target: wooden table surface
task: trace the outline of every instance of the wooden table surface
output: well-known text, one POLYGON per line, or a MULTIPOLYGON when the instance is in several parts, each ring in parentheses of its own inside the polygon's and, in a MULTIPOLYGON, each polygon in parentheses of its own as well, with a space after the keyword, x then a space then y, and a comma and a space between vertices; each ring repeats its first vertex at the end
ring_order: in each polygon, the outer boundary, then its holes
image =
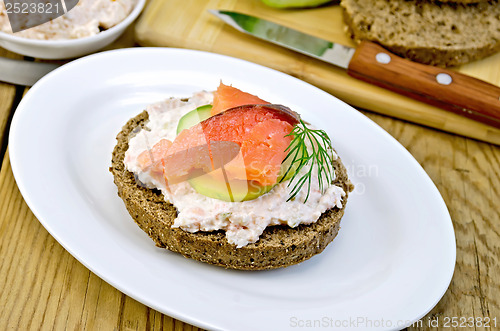
MULTIPOLYGON (((11 118, 26 89, 21 86, 0 83, 0 130, 2 163, 0 173, 0 330, 61 329, 80 330, 195 330, 196 328, 151 309, 123 294, 100 279, 75 259, 56 242, 41 225, 27 206, 16 185, 9 162, 7 140, 8 131, 11 118)), ((494 330, 493 321, 500 328, 500 147, 441 132, 369 112, 363 112, 403 144, 423 167, 440 191, 447 205, 452 218, 456 236, 457 258, 454 276, 443 298, 423 320, 422 324, 408 329, 413 330, 441 329, 445 320, 455 318, 475 318, 484 323, 475 329, 494 330), (491 321, 488 329, 483 326, 488 317, 491 321)), ((134 45, 129 32, 111 47, 123 47, 134 45)), ((0 48, 0 55, 15 58, 21 57, 0 48)))

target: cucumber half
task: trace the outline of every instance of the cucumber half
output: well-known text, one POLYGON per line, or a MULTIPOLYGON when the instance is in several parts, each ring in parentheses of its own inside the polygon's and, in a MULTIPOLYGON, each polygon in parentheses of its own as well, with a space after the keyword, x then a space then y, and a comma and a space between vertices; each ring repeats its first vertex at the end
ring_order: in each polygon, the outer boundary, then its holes
POLYGON ((176 132, 178 136, 182 130, 187 129, 203 121, 211 116, 212 105, 205 105, 197 108, 189 112, 180 118, 176 132))
POLYGON ((221 178, 222 169, 217 169, 212 172, 189 180, 190 185, 200 194, 213 198, 225 201, 234 202, 238 202, 256 199, 260 196, 270 191, 275 185, 261 186, 258 182, 252 181, 233 179, 226 181, 221 178))

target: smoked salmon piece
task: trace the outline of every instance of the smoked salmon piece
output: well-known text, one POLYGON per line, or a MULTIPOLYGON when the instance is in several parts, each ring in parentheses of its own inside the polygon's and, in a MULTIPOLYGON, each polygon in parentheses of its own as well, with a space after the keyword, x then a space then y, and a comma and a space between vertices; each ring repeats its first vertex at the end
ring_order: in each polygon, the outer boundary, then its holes
POLYGON ((164 157, 165 174, 169 183, 184 179, 192 173, 208 173, 219 167, 224 166, 230 179, 255 180, 263 186, 276 184, 282 162, 286 155, 286 149, 293 138, 287 135, 292 131, 294 125, 298 123, 298 116, 286 107, 279 105, 245 105, 230 109, 211 117, 204 121, 188 129, 183 130, 172 143, 164 157), (216 143, 217 148, 210 148, 216 143), (224 160, 215 164, 213 161, 224 160), (236 156, 232 159, 227 155, 236 156), (204 149, 204 145, 209 147, 204 149))
POLYGON ((270 103, 261 99, 256 96, 240 90, 231 86, 225 85, 221 82, 214 95, 211 113, 212 116, 217 114, 225 110, 239 106, 243 105, 252 104, 270 104, 270 103))
POLYGON ((294 127, 287 122, 276 119, 270 119, 265 121, 257 123, 250 131, 247 135, 245 140, 241 144, 241 150, 246 169, 246 179, 258 181, 264 186, 276 184, 281 165, 287 154, 286 150, 293 137, 286 137, 294 127))
POLYGON ((210 173, 217 177, 223 176, 226 182, 233 180, 255 182, 260 185, 267 186, 276 184, 280 171, 281 165, 286 155, 286 150, 292 140, 288 135, 299 121, 299 116, 288 108, 283 106, 270 104, 254 95, 242 91, 231 86, 225 85, 221 82, 214 95, 211 117, 187 129, 181 131, 173 142, 164 139, 159 142, 150 150, 139 155, 138 162, 142 169, 151 171, 153 175, 162 174, 168 183, 172 184, 210 173), (222 169, 218 176, 213 170, 222 169))
POLYGON ((171 140, 162 139, 157 143, 150 149, 143 152, 137 157, 137 161, 143 171, 149 170, 154 174, 163 174, 163 162, 162 160, 167 153, 168 150, 172 144, 171 140))

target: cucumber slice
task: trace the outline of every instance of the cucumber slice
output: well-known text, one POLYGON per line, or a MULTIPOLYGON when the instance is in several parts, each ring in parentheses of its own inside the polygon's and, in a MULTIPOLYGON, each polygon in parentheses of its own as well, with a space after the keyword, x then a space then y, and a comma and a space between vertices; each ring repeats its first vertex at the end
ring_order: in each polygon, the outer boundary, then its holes
MULTIPOLYGON (((259 182, 233 179, 227 182, 220 179, 219 175, 206 174, 189 180, 190 185, 200 194, 213 198, 225 201, 234 202, 238 202, 256 199, 260 196, 270 191, 275 185, 262 186, 257 183, 259 182)), ((215 171, 222 171, 219 169, 215 171)))
MULTIPOLYGON (((281 165, 280 171, 277 182, 279 183, 288 180, 295 175, 295 174, 298 169, 300 162, 295 162, 292 164, 293 159, 299 160, 303 158, 305 156, 304 154, 304 150, 303 150, 299 148, 296 153, 294 150, 293 154, 289 157, 285 158, 281 165)), ((293 150, 296 145, 292 145, 287 152, 287 154, 289 150, 293 150)))
POLYGON ((197 108, 191 111, 186 114, 180 119, 178 124, 176 133, 179 134, 182 130, 187 129, 197 124, 210 117, 211 113, 212 105, 205 105, 197 108))
MULTIPOLYGON (((237 202, 246 201, 255 199, 264 194, 269 192, 276 185, 261 186, 257 181, 237 180, 235 179, 228 181, 223 180, 224 176, 221 169, 216 169, 213 174, 211 173, 207 174, 191 179, 188 181, 192 188, 199 193, 206 196, 224 201, 237 202)), ((296 173, 299 163, 291 164, 293 157, 287 159, 283 162, 277 179, 277 183, 285 181, 291 178, 296 173)), ((299 159, 303 157, 303 153, 300 149, 296 158, 299 159)))

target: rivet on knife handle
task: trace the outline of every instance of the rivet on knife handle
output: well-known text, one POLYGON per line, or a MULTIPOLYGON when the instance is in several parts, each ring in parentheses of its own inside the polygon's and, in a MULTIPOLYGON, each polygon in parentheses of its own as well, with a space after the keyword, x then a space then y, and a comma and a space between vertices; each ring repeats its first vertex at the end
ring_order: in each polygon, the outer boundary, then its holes
POLYGON ((500 88, 494 85, 454 71, 417 63, 398 57, 375 43, 363 41, 358 47, 348 67, 348 74, 356 78, 410 97, 496 127, 500 128, 500 88))

